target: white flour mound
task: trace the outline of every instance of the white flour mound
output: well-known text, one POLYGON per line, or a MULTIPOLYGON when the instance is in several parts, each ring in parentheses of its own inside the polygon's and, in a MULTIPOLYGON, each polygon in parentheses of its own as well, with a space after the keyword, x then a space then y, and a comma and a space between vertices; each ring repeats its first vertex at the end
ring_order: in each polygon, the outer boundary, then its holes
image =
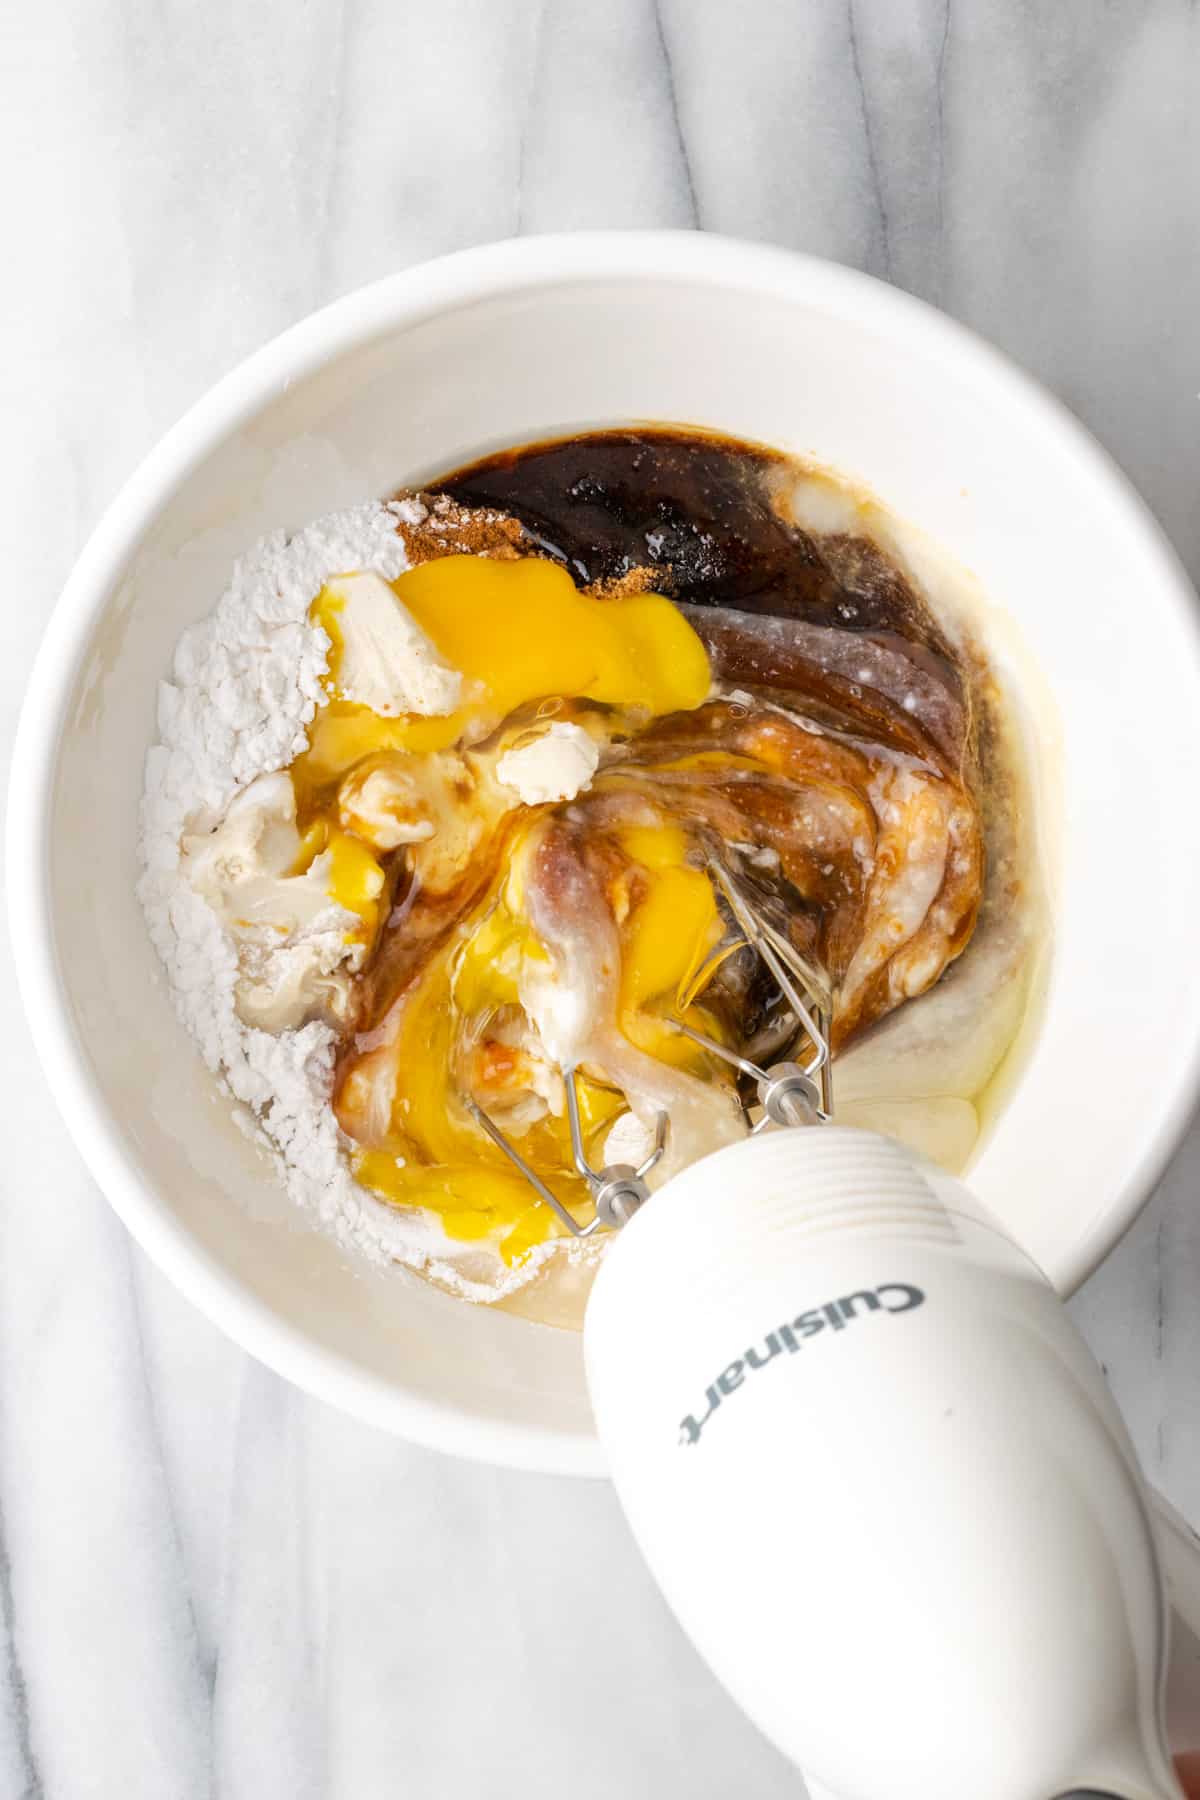
POLYGON ((470 1298, 490 1299, 527 1281, 540 1259, 536 1255, 512 1272, 477 1247, 466 1260, 433 1219, 392 1209, 355 1183, 330 1101, 337 1035, 321 1022, 275 1035, 244 1025, 235 1011, 236 950, 214 910, 191 888, 180 867, 183 835, 213 830, 236 795, 258 776, 286 767, 307 747, 307 729, 318 707, 330 644, 326 633, 308 623, 309 606, 329 578, 367 569, 392 580, 410 565, 401 527, 421 524, 426 511, 419 501, 368 504, 322 518, 290 537, 281 531, 264 539, 236 563, 229 586, 212 615, 183 633, 175 653, 171 680, 159 684, 158 741, 147 754, 141 819, 139 895, 153 943, 166 968, 177 1013, 200 1047, 204 1060, 252 1115, 260 1139, 274 1156, 290 1196, 339 1238, 377 1260, 397 1259, 429 1273, 470 1298))

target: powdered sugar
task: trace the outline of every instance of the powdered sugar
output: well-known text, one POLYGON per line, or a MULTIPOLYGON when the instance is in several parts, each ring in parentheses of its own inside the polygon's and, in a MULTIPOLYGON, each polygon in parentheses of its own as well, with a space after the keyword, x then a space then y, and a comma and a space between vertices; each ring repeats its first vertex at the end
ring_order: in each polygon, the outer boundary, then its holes
POLYGON ((263 540, 236 564, 229 587, 210 616, 184 633, 176 649, 171 680, 160 684, 157 743, 148 751, 141 814, 142 874, 137 888, 152 940, 166 968, 177 1012, 211 1068, 253 1117, 257 1137, 276 1159, 290 1196, 346 1242, 377 1259, 394 1258, 425 1269, 472 1298, 489 1298, 528 1279, 529 1268, 501 1283, 477 1281, 445 1260, 458 1249, 432 1220, 397 1212, 373 1198, 354 1181, 330 1101, 337 1038, 330 1026, 317 1022, 275 1034, 243 1024, 235 1007, 239 968, 236 944, 212 906, 191 887, 180 862, 183 837, 214 830, 236 796, 258 777, 286 767, 307 747, 307 729, 320 703, 330 641, 307 617, 311 604, 329 578, 367 569, 392 580, 410 565, 403 529, 424 523, 425 506, 411 500, 364 505, 320 519, 292 536, 280 531, 263 540))

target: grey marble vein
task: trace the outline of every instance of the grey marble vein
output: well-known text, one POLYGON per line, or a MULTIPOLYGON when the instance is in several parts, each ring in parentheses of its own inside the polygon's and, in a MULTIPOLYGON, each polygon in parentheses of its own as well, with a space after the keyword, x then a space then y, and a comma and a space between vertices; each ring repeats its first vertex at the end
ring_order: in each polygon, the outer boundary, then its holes
POLYGON ((860 99, 862 123, 870 181, 878 216, 878 244, 868 263, 889 281, 894 277, 888 221, 879 156, 877 151, 871 107, 864 84, 854 0, 848 0, 848 48, 851 68, 860 99))
POLYGON ((656 8, 649 0, 611 0, 604 6, 582 8, 568 0, 546 0, 540 19, 534 81, 530 91, 521 176, 519 227, 523 231, 561 230, 587 225, 603 227, 689 226, 696 222, 685 148, 678 124, 668 46, 656 8))
POLYGON ((0 1790, 18 1800, 41 1800, 43 1789, 32 1749, 27 1692, 23 1670, 17 1654, 14 1632, 11 1562, 8 1554, 3 1518, 0 1513, 0 1790))
MULTIPOLYGON (((1200 575, 1200 108, 1200 13, 1185 0, 1113 5, 1022 0, 453 0, 190 6, 183 0, 59 0, 24 12, 0 62, 0 150, 7 244, 18 251, 0 289, 0 565, 6 578, 0 696, 4 761, 30 657, 58 587, 102 506, 161 431, 235 360, 317 305, 414 259, 521 230, 695 224, 830 255, 885 276, 975 325, 1062 394, 1130 472, 1200 575)), ((130 1246, 69 1147, 27 1046, 5 960, 0 1045, 7 1151, 0 1173, 0 1800, 318 1800, 535 1796, 794 1794, 794 1777, 717 1692, 650 1587, 607 1490, 457 1465, 382 1437, 309 1402, 226 1343, 130 1246), (619 1708, 578 1703, 615 1669, 623 1684, 619 1708)), ((1143 1218, 1075 1303, 1154 1479, 1193 1520, 1200 1519, 1200 1128, 1195 1128, 1143 1218)))

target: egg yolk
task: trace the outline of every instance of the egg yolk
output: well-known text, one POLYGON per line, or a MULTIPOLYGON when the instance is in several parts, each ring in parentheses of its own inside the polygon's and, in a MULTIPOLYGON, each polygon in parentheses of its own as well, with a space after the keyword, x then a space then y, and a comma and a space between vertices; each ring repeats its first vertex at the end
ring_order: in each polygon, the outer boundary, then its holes
MULTIPOLYGON (((527 1053, 512 1044, 487 1041, 488 1022, 506 1009, 517 1017, 522 960, 547 955, 521 911, 520 846, 507 873, 463 931, 427 964, 404 1005, 395 1057, 396 1077, 391 1120, 394 1149, 365 1151, 354 1162, 358 1180, 385 1198, 437 1212, 449 1236, 465 1239, 495 1238, 509 1263, 563 1227, 457 1102, 453 1091, 464 1025, 469 1038, 472 1021, 484 1021, 472 1076, 483 1070, 518 1087, 529 1074, 527 1053)), ((720 1029, 694 1001, 689 988, 723 936, 710 879, 687 863, 687 838, 673 825, 628 829, 619 836, 637 896, 623 926, 618 1023, 632 1043, 663 1060, 699 1073, 705 1059, 692 1042, 665 1022, 665 1011, 686 1019, 710 1036, 720 1029)), ((561 1111, 542 1115, 522 1131, 505 1124, 524 1157, 564 1204, 586 1218, 588 1194, 572 1164, 568 1127, 561 1111)), ((602 1159, 602 1137, 626 1105, 620 1093, 582 1077, 577 1084, 586 1146, 594 1162, 602 1159)))
MULTIPOLYGON (((688 843, 682 831, 672 826, 628 828, 621 835, 622 846, 641 871, 641 892, 622 930, 620 1021, 622 1030, 638 1047, 667 1062, 691 1061, 693 1054, 689 1041, 663 1020, 664 1009, 682 1017, 689 1005, 695 980, 724 935, 709 876, 687 863, 688 843)), ((712 1035, 711 1021, 704 1028, 712 1035)))
MULTIPOLYGON (((449 1236, 464 1240, 494 1239, 507 1262, 563 1228, 556 1217, 469 1116, 454 1094, 465 1058, 471 1086, 478 1088, 481 1075, 519 1084, 527 1055, 518 1047, 488 1038, 488 1023, 506 1006, 515 1012, 522 957, 545 954, 523 918, 509 909, 502 882, 453 941, 428 961, 403 1006, 395 1055, 396 1081, 392 1102, 389 1148, 360 1152, 353 1165, 358 1180, 387 1200, 436 1212, 449 1236), (474 1021, 480 1042, 464 1051, 474 1021)), ((561 1113, 547 1113, 516 1135, 522 1154, 561 1201, 584 1219, 588 1194, 572 1165, 568 1127, 561 1113)), ((621 1095, 583 1078, 577 1084, 585 1141, 594 1152, 605 1129, 626 1106, 621 1095)))
MULTIPOLYGON (((706 650, 689 624, 668 600, 654 593, 602 598, 580 592, 562 566, 535 557, 508 561, 459 554, 420 565, 390 583, 399 601, 431 640, 443 658, 464 676, 462 704, 447 717, 382 717, 365 708, 337 698, 321 709, 310 731, 310 744, 296 771, 300 782, 319 787, 335 780, 364 756, 383 749, 434 750, 482 737, 520 706, 554 696, 580 698, 655 715, 694 708, 706 697, 712 682, 706 650)), ((332 645, 329 673, 336 693, 342 599, 327 587, 314 602, 309 616, 329 633, 332 645)))
POLYGON ((371 849, 360 839, 325 818, 317 818, 310 823, 302 836, 299 856, 291 871, 292 875, 304 875, 317 856, 327 851, 330 857, 330 875, 328 889, 331 900, 348 912, 358 916, 360 924, 351 934, 352 940, 369 945, 373 942, 378 928, 381 898, 386 884, 383 869, 371 849))
MULTIPOLYGON (((430 752, 480 741, 518 709, 554 698, 581 699, 644 717, 695 708, 712 686, 707 653, 690 625, 670 602, 655 593, 603 599, 579 592, 564 569, 548 561, 451 556, 410 570, 391 584, 398 601, 463 680, 461 702, 447 717, 383 716, 337 696, 344 599, 324 589, 310 612, 332 640, 327 693, 292 773, 304 822, 304 859, 331 852, 333 898, 361 917, 368 942, 376 930, 384 879, 372 849, 338 823, 337 784, 364 759, 385 750, 430 752)), ((508 860, 471 916, 427 959, 405 997, 398 1020, 390 1126, 380 1147, 361 1150, 353 1162, 358 1180, 387 1200, 435 1212, 452 1238, 494 1241, 509 1262, 565 1228, 462 1107, 457 1092, 467 1085, 487 1103, 489 1091, 520 1151, 563 1204, 587 1216, 588 1191, 573 1167, 569 1134, 554 1072, 536 1066, 521 1040, 520 980, 523 963, 547 956, 524 914, 522 869, 535 827, 533 820, 510 838, 508 860), (516 1097, 549 1091, 552 1103, 504 1113, 516 1097)), ((636 1046, 681 1067, 701 1068, 704 1056, 662 1016, 690 1005, 698 977, 723 934, 709 878, 689 863, 686 835, 672 824, 627 828, 618 838, 624 866, 618 1027, 636 1046)), ((627 1104, 619 1092, 581 1076, 578 1091, 588 1154, 598 1163, 604 1134, 627 1104)), ((688 1017, 711 1035, 715 1023, 698 1007, 688 1017)))

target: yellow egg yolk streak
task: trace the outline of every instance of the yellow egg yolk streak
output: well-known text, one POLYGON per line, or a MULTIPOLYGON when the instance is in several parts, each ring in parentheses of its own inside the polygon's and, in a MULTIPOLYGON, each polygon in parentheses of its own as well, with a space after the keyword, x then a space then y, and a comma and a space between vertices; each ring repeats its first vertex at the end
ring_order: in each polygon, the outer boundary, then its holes
POLYGON ((580 592, 560 565, 534 558, 509 561, 462 555, 422 564, 390 583, 397 598, 451 667, 463 674, 463 703, 448 717, 384 717, 340 697, 337 679, 343 602, 332 588, 323 589, 309 615, 328 632, 332 645, 328 682, 331 699, 311 725, 309 747, 295 771, 298 786, 326 787, 368 754, 384 749, 430 751, 480 739, 522 705, 552 697, 584 699, 654 716, 698 706, 712 685, 707 653, 690 625, 667 599, 652 593, 604 599, 580 592))
MULTIPOLYGON (((364 919, 363 937, 373 936, 385 876, 373 850, 338 823, 338 784, 365 759, 386 751, 431 752, 482 742, 514 712, 546 700, 583 700, 637 719, 695 708, 707 697, 712 682, 705 648, 676 607, 656 593, 602 599, 579 591, 563 568, 542 559, 496 560, 461 554, 419 565, 390 584, 399 602, 463 681, 460 704, 448 717, 383 716, 345 699, 339 687, 344 602, 335 583, 323 590, 309 613, 332 640, 324 703, 310 728, 308 749, 292 767, 308 860, 325 849, 332 851, 334 897, 364 919)), ((545 956, 524 915, 519 872, 524 831, 509 862, 471 915, 427 961, 404 996, 398 1024, 390 1130, 383 1145, 358 1152, 353 1166, 360 1182, 391 1202, 432 1210, 455 1239, 495 1241, 509 1262, 563 1227, 466 1113, 455 1091, 465 1078, 481 1080, 483 1094, 528 1091, 532 1064, 520 1040, 519 976, 523 959, 545 956)), ((637 1047, 680 1066, 699 1069, 704 1055, 660 1017, 664 1004, 682 1005, 722 931, 709 878, 688 862, 684 833, 662 825, 628 829, 617 837, 625 867, 618 1025, 637 1047)), ((585 1211, 586 1189, 573 1167, 560 1096, 557 1105, 512 1130, 522 1153, 565 1204, 585 1211)), ((594 1155, 625 1101, 617 1091, 583 1078, 578 1085, 586 1138, 594 1155)), ((694 1022, 711 1033, 714 1022, 697 1009, 694 1022)))
MULTIPOLYGON (((460 1076, 478 1092, 480 1073, 519 1084, 529 1076, 529 1053, 488 1035, 492 1020, 517 1017, 521 960, 545 955, 521 910, 518 849, 513 872, 502 878, 469 923, 427 964, 404 1001, 395 1056, 396 1077, 388 1148, 363 1151, 354 1162, 360 1182, 392 1201, 435 1211, 454 1238, 496 1240, 507 1262, 563 1227, 467 1114, 453 1091, 460 1076)), ((661 1059, 699 1073, 705 1054, 663 1019, 665 1008, 712 1036, 718 1026, 700 1007, 689 1007, 689 986, 723 934, 709 878, 686 864, 687 842, 677 827, 642 827, 620 834, 635 898, 621 931, 622 961, 618 1023, 632 1043, 661 1059)), ((558 1113, 546 1113, 522 1131, 507 1126, 525 1158, 563 1203, 585 1216, 588 1193, 572 1166, 569 1133, 560 1103, 558 1113)), ((578 1086, 585 1141, 597 1161, 605 1131, 627 1106, 619 1092, 582 1077, 578 1086)))

